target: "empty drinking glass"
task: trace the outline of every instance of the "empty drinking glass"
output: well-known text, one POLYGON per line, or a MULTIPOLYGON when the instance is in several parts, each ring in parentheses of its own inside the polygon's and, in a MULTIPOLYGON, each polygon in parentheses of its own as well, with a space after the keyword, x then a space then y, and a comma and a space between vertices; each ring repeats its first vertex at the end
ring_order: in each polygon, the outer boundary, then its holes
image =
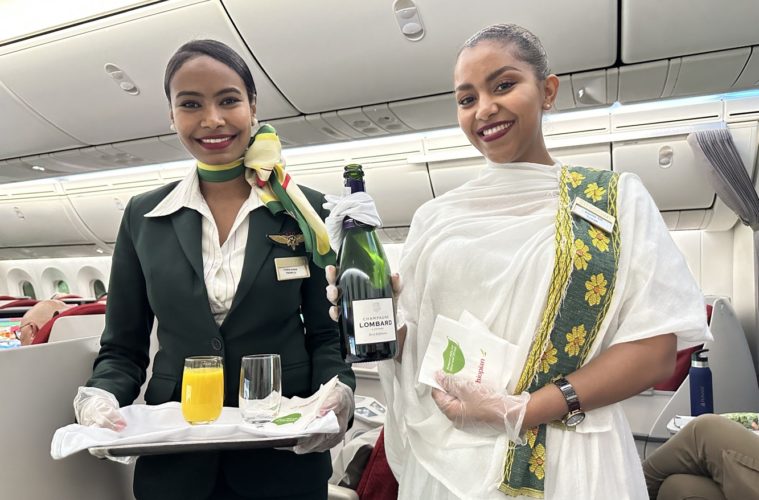
POLYGON ((281 400, 281 363, 279 354, 261 354, 259 355, 250 355, 242 357, 239 390, 239 405, 242 417, 245 422, 261 425, 274 419, 279 411, 281 400))

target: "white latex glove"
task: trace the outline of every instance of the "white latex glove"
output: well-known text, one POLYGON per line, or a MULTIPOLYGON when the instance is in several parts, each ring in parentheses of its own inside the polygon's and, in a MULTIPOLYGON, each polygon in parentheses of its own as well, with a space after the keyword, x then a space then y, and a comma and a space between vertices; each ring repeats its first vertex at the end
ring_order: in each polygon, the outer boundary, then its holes
POLYGON ((82 425, 89 426, 94 426, 106 428, 116 431, 120 431, 127 425, 119 410, 119 404, 114 395, 107 391, 92 387, 79 387, 78 391, 73 403, 77 421, 82 425))
POLYGON ((511 395, 499 393, 483 385, 439 372, 436 377, 437 381, 444 390, 432 389, 432 395, 433 399, 442 412, 458 429, 480 435, 495 435, 505 433, 509 439, 518 445, 524 444, 522 437, 522 424, 530 396, 527 392, 517 395, 511 395))
POLYGON ((313 452, 320 452, 327 451, 341 442, 347 429, 349 421, 353 415, 355 406, 353 392, 350 387, 339 381, 326 397, 319 411, 319 417, 326 415, 329 411, 333 411, 337 418, 340 429, 338 433, 332 434, 317 434, 300 440, 293 450, 296 454, 303 454, 313 452))
POLYGON ((366 224, 376 227, 381 227, 382 223, 376 208, 374 201, 371 196, 364 192, 359 192, 341 196, 325 195, 326 203, 323 204, 323 208, 328 209, 330 212, 325 221, 330 240, 330 245, 337 254, 342 243, 342 225, 344 217, 349 217, 366 224))

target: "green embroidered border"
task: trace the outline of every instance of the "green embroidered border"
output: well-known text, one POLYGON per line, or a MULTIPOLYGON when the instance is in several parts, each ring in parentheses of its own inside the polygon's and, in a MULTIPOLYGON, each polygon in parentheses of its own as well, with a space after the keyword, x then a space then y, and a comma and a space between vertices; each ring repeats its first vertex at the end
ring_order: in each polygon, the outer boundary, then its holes
MULTIPOLYGON (((560 377, 572 373, 584 363, 596 339, 612 299, 620 248, 619 228, 616 222, 610 236, 579 217, 572 217, 569 200, 579 196, 617 218, 617 174, 579 167, 562 167, 560 179, 560 199, 556 222, 556 258, 545 310, 515 392, 533 392, 560 377)), ((498 490, 513 496, 522 495, 534 498, 543 498, 545 471, 546 424, 525 432, 526 444, 512 448, 507 453, 503 481, 498 490)))

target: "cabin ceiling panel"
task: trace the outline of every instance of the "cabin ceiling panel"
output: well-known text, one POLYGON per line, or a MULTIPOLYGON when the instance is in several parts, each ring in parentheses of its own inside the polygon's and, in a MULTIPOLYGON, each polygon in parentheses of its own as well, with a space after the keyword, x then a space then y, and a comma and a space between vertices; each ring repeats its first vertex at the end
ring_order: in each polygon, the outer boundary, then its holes
MULTIPOLYGON (((0 80, 0 110, 2 110, 2 119, 0 119, 0 158, 11 158, 38 153, 52 148, 61 149, 76 147, 83 145, 80 141, 64 133, 27 106, 19 97, 12 92, 0 80)), ((3 74, 3 79, 7 76, 3 74)))
POLYGON ((621 56, 625 63, 641 62, 759 44, 759 31, 756 26, 756 21, 759 17, 759 3, 755 0, 735 0, 725 1, 703 0, 621 0, 621 56))
POLYGON ((300 111, 311 113, 388 102, 450 92, 452 88, 452 70, 458 48, 471 35, 482 27, 499 22, 517 23, 530 29, 541 39, 551 57, 552 71, 563 73, 608 67, 615 63, 617 51, 617 3, 598 0, 577 0, 573 2, 542 0, 520 3, 497 0, 480 0, 475 7, 457 2, 441 2, 437 0, 418 0, 414 1, 424 32, 419 41, 411 41, 402 33, 399 20, 392 8, 393 2, 337 0, 310 2, 291 0, 252 3, 248 0, 223 0, 226 9, 258 61, 277 86, 300 111), (571 34, 566 31, 567 25, 572 27, 571 34))
MULTIPOLYGON (((254 74, 259 95, 258 115, 262 120, 298 114, 276 90, 250 56, 220 5, 214 2, 206 2, 172 9, 170 4, 149 14, 125 21, 118 16, 67 30, 71 36, 40 37, 37 44, 4 54, 0 59, 0 73, 6 86, 45 119, 81 142, 94 145, 167 134, 169 124, 169 110, 163 90, 163 67, 178 46, 191 39, 209 37, 225 42, 244 55, 254 74), (140 92, 133 96, 119 86, 127 85, 130 80, 140 92), (108 63, 117 66, 123 73, 106 70, 108 63)), ((50 150, 51 143, 45 142, 46 149, 50 150)))

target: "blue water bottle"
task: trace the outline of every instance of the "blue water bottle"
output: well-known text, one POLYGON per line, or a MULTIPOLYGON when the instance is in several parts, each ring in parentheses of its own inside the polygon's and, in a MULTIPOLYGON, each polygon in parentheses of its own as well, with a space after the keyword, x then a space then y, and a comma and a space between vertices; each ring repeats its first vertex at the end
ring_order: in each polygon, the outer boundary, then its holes
POLYGON ((706 413, 713 413, 713 399, 712 374, 708 364, 708 357, 703 353, 708 352, 708 349, 702 349, 694 352, 691 357, 691 366, 689 372, 691 415, 696 416, 706 413))

